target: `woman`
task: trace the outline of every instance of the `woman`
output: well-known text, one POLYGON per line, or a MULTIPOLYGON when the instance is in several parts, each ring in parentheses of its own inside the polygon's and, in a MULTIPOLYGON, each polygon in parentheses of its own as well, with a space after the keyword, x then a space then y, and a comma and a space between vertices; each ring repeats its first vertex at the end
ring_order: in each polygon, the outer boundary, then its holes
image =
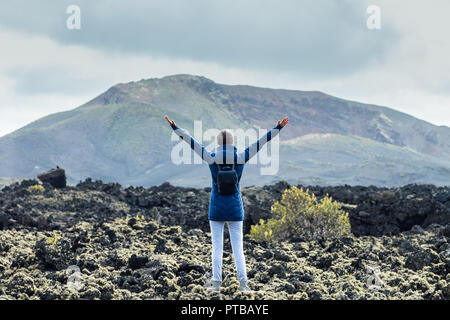
POLYGON ((232 133, 226 130, 222 130, 217 137, 218 146, 214 152, 210 153, 184 130, 176 126, 174 121, 165 116, 165 118, 178 136, 190 145, 193 150, 205 161, 209 164, 212 178, 212 188, 210 200, 208 218, 210 222, 212 245, 212 266, 213 272, 212 279, 208 281, 206 288, 218 292, 222 281, 223 232, 225 223, 227 223, 239 282, 241 291, 250 292, 247 282, 245 259, 243 251, 243 228, 244 212, 239 182, 246 162, 250 159, 288 123, 287 117, 277 123, 275 127, 241 153, 237 153, 232 133))

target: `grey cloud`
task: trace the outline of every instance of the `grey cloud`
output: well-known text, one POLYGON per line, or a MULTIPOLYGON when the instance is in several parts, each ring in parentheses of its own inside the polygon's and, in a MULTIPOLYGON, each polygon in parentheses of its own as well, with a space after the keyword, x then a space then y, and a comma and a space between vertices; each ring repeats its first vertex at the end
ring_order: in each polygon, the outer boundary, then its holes
POLYGON ((30 69, 16 68, 8 70, 7 75, 14 79, 15 81, 14 89, 17 93, 26 95, 43 94, 52 94, 56 93, 61 94, 80 94, 91 91, 94 87, 102 87, 100 82, 98 80, 90 78, 86 79, 77 76, 72 73, 68 73, 67 70, 55 67, 43 67, 30 69))
POLYGON ((20 0, 0 4, 0 24, 27 32, 48 34, 52 39, 65 44, 79 44, 113 53, 129 53, 159 57, 182 58, 217 63, 228 66, 254 70, 267 70, 279 72, 287 72, 301 76, 319 77, 325 74, 339 76, 353 73, 371 64, 383 61, 394 45, 399 36, 389 24, 384 22, 381 31, 371 31, 366 28, 366 4, 362 1, 336 1, 328 0, 304 1, 294 0, 272 1, 214 1, 198 0, 146 1, 130 0, 125 2, 116 0, 76 1, 46 1, 32 2, 20 0), (74 31, 66 29, 65 22, 68 15, 64 12, 69 4, 79 4, 82 14, 82 30, 74 31))

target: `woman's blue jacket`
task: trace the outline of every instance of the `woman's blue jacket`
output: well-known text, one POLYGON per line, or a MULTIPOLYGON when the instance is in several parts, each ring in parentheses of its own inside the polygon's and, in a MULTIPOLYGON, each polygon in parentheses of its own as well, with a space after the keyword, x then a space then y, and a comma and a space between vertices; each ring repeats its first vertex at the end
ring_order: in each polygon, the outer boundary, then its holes
POLYGON ((228 144, 218 146, 214 152, 210 153, 187 132, 181 128, 174 125, 172 128, 177 135, 186 142, 190 144, 191 148, 206 162, 209 164, 212 180, 212 188, 209 206, 209 210, 208 219, 215 221, 242 221, 244 218, 244 211, 240 188, 240 184, 238 184, 238 192, 231 195, 222 195, 218 193, 215 183, 218 171, 217 164, 234 164, 236 172, 238 176, 238 181, 240 181, 245 164, 268 142, 278 134, 282 127, 278 126, 269 131, 257 141, 248 147, 243 153, 238 153, 235 146, 228 144))

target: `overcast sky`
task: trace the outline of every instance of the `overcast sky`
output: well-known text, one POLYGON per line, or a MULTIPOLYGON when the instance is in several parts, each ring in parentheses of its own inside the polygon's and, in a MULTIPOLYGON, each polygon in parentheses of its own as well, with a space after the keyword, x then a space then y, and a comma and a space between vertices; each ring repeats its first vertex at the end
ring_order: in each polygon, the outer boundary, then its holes
POLYGON ((118 83, 182 73, 201 75, 220 83, 231 84, 246 84, 266 87, 305 90, 318 90, 343 98, 392 107, 438 125, 450 125, 450 17, 450 0, 420 1, 392 0, 309 0, 188 0, 140 1, 135 0, 55 1, 50 0, 30 1, 15 0, 0 3, 0 137, 44 115, 77 107, 118 83), (66 27, 67 7, 72 4, 81 7, 81 30, 71 30, 66 27), (381 30, 368 30, 366 23, 369 15, 366 11, 369 5, 377 5, 381 10, 381 30))

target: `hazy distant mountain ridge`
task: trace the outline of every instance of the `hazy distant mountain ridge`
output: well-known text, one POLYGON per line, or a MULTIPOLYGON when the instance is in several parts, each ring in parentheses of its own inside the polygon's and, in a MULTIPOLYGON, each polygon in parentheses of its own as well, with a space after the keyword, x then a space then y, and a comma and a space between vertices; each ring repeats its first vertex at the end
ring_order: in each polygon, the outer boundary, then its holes
POLYGON ((157 79, 150 79, 116 85, 87 103, 73 110, 50 115, 34 122, 10 134, 0 138, 0 177, 33 177, 40 172, 58 164, 66 169, 70 181, 74 182, 89 176, 107 181, 118 181, 124 184, 133 183, 147 185, 156 184, 166 180, 184 185, 209 184, 206 166, 175 166, 170 163, 170 151, 174 143, 170 141, 171 129, 162 118, 165 113, 171 115, 179 125, 192 132, 194 120, 203 120, 203 130, 210 128, 272 128, 277 120, 286 115, 290 116, 290 125, 282 131, 281 142, 291 141, 283 146, 279 176, 259 176, 258 168, 246 168, 246 181, 261 185, 283 177, 291 183, 316 181, 321 184, 357 183, 364 184, 392 185, 416 182, 443 184, 450 180, 450 127, 436 126, 392 109, 343 100, 318 92, 260 88, 243 85, 221 85, 201 76, 175 75, 157 79), (379 160, 379 173, 375 168, 373 157, 368 153, 374 148, 382 148, 384 155, 379 160), (198 172, 206 173, 205 179, 182 179, 198 172), (302 136, 319 133, 320 139, 310 140, 310 146, 302 136), (293 139, 304 139, 300 144, 292 143, 293 139), (327 167, 322 164, 329 162, 334 165, 327 167), (308 162, 305 156, 315 159, 308 162), (322 134, 333 134, 327 138, 322 134), (319 160, 313 154, 320 154, 319 160))

